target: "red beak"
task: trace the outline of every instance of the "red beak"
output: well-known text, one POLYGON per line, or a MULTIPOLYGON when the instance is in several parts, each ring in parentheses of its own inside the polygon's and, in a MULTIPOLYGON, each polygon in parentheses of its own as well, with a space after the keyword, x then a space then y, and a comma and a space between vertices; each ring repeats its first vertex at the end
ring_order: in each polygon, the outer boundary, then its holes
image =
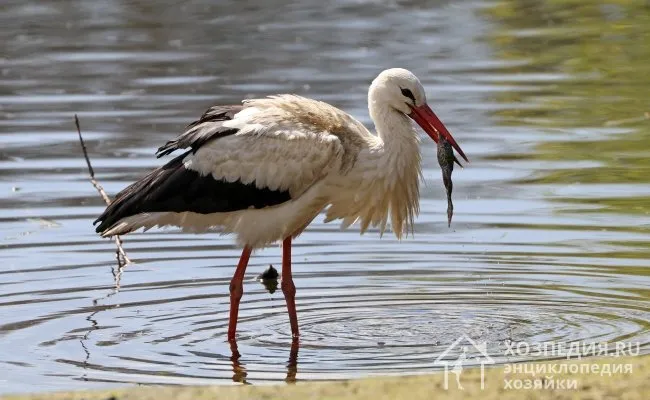
POLYGON ((426 103, 419 107, 411 107, 412 112, 408 116, 416 121, 421 128, 437 143, 439 134, 443 135, 445 138, 467 163, 469 161, 460 147, 445 126, 426 103))

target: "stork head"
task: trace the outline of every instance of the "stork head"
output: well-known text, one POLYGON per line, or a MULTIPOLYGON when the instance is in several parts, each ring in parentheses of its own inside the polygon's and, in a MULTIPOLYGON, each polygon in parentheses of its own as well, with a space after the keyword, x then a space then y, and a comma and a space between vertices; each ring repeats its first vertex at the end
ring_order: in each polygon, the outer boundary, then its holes
POLYGON ((402 68, 391 68, 380 73, 371 84, 369 91, 369 103, 380 103, 406 115, 412 119, 437 143, 441 134, 461 156, 465 161, 469 161, 460 147, 445 126, 428 105, 424 88, 417 77, 411 72, 402 68))

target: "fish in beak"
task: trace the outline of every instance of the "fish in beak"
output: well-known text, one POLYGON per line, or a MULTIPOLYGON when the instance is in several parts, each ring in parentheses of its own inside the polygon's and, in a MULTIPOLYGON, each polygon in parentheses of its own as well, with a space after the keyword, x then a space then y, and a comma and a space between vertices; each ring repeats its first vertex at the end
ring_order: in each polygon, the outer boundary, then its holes
POLYGON ((446 190, 448 205, 447 209, 448 225, 450 227, 453 214, 453 205, 452 196, 453 184, 451 178, 455 162, 462 168, 462 166, 454 153, 454 148, 466 162, 470 162, 451 134, 444 125, 427 104, 417 107, 411 107, 412 112, 408 115, 437 143, 437 158, 442 171, 443 182, 446 190))
POLYGON ((453 214, 453 206, 452 195, 453 185, 451 177, 454 166, 454 161, 460 165, 453 152, 452 146, 443 135, 439 139, 437 149, 437 158, 442 171, 443 182, 446 189, 448 206, 447 209, 448 227, 450 227, 453 214))
MULTIPOLYGON (((416 107, 412 106, 409 116, 411 118, 437 143, 439 143, 439 138, 444 137, 449 144, 454 148, 466 162, 470 162, 449 131, 427 104, 423 104, 422 106, 416 107)), ((454 160, 459 164, 458 160, 454 160)))

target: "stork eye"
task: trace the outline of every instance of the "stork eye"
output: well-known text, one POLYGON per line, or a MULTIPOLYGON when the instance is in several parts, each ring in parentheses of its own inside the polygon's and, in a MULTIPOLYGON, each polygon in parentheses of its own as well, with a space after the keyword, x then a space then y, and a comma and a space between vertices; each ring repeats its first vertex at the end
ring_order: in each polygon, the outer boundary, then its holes
POLYGON ((410 89, 401 88, 401 94, 413 101, 414 104, 415 102, 415 98, 413 94, 410 89))

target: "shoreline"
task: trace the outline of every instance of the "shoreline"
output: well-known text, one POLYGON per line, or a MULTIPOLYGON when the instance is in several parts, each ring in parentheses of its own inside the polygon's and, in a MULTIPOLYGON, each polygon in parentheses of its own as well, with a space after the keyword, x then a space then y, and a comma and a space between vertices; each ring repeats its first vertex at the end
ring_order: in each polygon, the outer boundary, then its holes
POLYGON ((532 399, 619 398, 643 400, 650 392, 650 355, 638 356, 585 358, 568 360, 564 359, 539 362, 531 361, 484 368, 484 389, 481 389, 481 367, 465 368, 460 376, 462 390, 458 389, 455 374, 448 373, 448 389, 445 389, 445 372, 440 372, 411 376, 362 378, 357 380, 318 382, 300 382, 290 385, 268 385, 254 386, 250 385, 176 386, 128 386, 123 388, 103 390, 42 393, 0 396, 7 400, 147 400, 188 399, 197 400, 219 398, 236 399, 342 399, 367 398, 375 400, 386 399, 401 399, 414 400, 435 398, 456 399, 480 396, 485 399, 523 398, 532 399))

